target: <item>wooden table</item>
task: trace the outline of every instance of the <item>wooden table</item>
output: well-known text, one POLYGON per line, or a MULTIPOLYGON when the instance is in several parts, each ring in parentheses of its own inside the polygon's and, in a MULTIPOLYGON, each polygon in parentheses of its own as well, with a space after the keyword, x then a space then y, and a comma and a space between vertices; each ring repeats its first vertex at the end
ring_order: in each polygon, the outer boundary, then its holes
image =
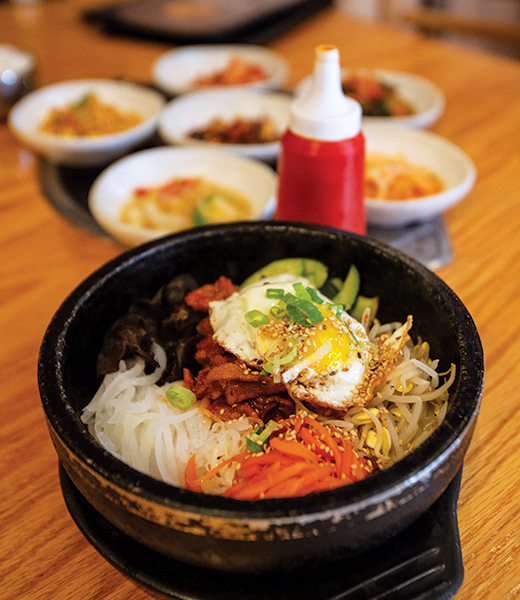
MULTIPOLYGON (((339 46, 343 64, 404 70, 426 76, 440 85, 447 95, 447 110, 432 130, 452 140, 469 154, 478 167, 478 183, 464 202, 447 212, 446 219, 454 250, 454 261, 437 272, 461 298, 475 319, 485 347, 487 374, 482 410, 465 464, 459 504, 460 529, 466 576, 456 600, 512 600, 520 595, 520 541, 518 488, 520 463, 520 428, 517 421, 520 408, 520 345, 518 328, 520 309, 520 63, 377 25, 353 21, 331 10, 320 14, 270 45, 291 60, 290 87, 311 71, 314 45, 325 42, 339 46)), ((46 430, 36 383, 37 354, 43 333, 59 303, 85 276, 123 250, 119 246, 73 227, 51 208, 39 188, 37 160, 15 140, 5 126, 0 124, 0 273, 1 433, 0 597, 4 600, 83 599, 138 600, 156 596, 123 576, 99 555, 78 530, 65 507, 59 485, 57 459, 46 430)), ((40 86, 76 77, 127 77, 149 82, 152 61, 169 48, 165 44, 106 37, 80 21, 78 0, 57 1, 0 5, 0 40, 31 50, 37 57, 40 86)))

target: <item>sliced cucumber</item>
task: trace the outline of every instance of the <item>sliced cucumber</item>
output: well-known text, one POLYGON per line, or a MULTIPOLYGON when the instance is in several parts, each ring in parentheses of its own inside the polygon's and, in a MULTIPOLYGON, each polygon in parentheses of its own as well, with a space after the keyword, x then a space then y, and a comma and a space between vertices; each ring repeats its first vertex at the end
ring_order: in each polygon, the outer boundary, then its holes
POLYGON ((353 318, 360 322, 362 318, 363 313, 366 308, 370 308, 370 318, 368 322, 367 328, 370 327, 376 315, 378 309, 379 303, 379 296, 367 297, 359 295, 354 306, 354 307, 350 313, 353 318))
POLYGON ((327 280, 324 285, 319 290, 328 298, 332 300, 338 293, 341 288, 343 284, 343 279, 336 277, 327 280))
POLYGON ((351 265, 348 273, 339 291, 333 299, 334 303, 343 305, 348 312, 353 307, 359 293, 360 285, 360 273, 355 265, 351 265))
POLYGON ((321 262, 313 259, 305 258, 286 258, 274 261, 266 265, 251 275, 244 281, 240 287, 243 288, 259 280, 283 274, 288 274, 296 276, 304 277, 314 284, 317 288, 321 288, 328 278, 328 268, 321 262))

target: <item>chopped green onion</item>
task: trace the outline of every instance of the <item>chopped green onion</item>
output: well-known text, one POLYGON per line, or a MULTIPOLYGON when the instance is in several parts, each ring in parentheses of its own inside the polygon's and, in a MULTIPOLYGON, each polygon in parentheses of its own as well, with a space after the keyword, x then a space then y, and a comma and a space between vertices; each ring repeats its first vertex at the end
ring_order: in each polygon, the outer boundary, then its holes
POLYGON ((272 375, 275 369, 275 365, 272 361, 268 360, 264 365, 261 374, 266 375, 272 375))
POLYGON ((256 441, 259 437, 263 430, 263 428, 257 425, 249 437, 246 436, 246 446, 248 450, 255 453, 259 453, 263 450, 262 445, 256 441))
POLYGON ((274 420, 270 420, 265 428, 258 426, 254 430, 249 437, 246 437, 246 446, 248 450, 252 452, 257 453, 263 452, 264 448, 263 447, 264 442, 268 439, 271 434, 279 428, 279 425, 274 420))
POLYGON ((192 407, 196 401, 196 397, 194 393, 186 388, 180 385, 174 384, 166 391, 166 397, 169 403, 173 406, 181 410, 186 410, 192 407))
POLYGON ((286 364, 292 361, 296 357, 298 350, 298 344, 294 343, 289 344, 289 348, 287 352, 283 355, 279 355, 275 358, 275 362, 280 365, 286 364))
POLYGON ((246 437, 246 447, 250 452, 257 453, 263 452, 263 444, 259 444, 251 439, 246 437))
POLYGON ((348 324, 346 324, 347 326, 347 328, 350 334, 357 346, 360 346, 360 343, 356 336, 348 324))
POLYGON ((336 318, 340 318, 345 308, 342 304, 329 304, 329 305, 334 313, 336 318))
POLYGON ((307 315, 298 305, 290 304, 287 307, 288 316, 297 323, 303 326, 309 326, 307 315))
POLYGON ((324 318, 320 310, 315 305, 308 301, 304 300, 300 300, 297 304, 289 304, 287 307, 287 311, 290 317, 299 324, 306 327, 309 326, 313 326, 321 322, 324 318))
POLYGON ((287 312, 285 307, 280 304, 274 306, 270 308, 269 314, 274 318, 278 320, 282 320, 283 319, 287 316, 287 312))
POLYGON ((270 288, 266 290, 266 298, 281 299, 283 298, 284 294, 284 290, 280 288, 270 288))
POLYGON ((281 340, 276 340, 271 343, 266 353, 267 358, 272 358, 271 362, 274 366, 278 366, 286 364, 292 361, 297 355, 299 344, 297 340, 290 339, 290 340, 285 339, 281 340))
POLYGON ((319 323, 324 320, 324 318, 320 310, 312 303, 308 301, 302 301, 300 304, 300 308, 305 311, 308 316, 311 325, 315 325, 319 323))
POLYGON ((306 289, 301 282, 298 282, 292 285, 295 291, 297 297, 304 300, 311 301, 311 297, 306 289))
POLYGON ((269 317, 260 311, 255 309, 248 311, 245 315, 245 320, 251 325, 256 328, 260 326, 269 322, 269 317))
POLYGON ((257 441, 265 442, 272 433, 278 429, 279 429, 279 426, 277 422, 273 420, 270 420, 267 425, 266 427, 260 435, 257 441))
POLYGON ((287 305, 295 304, 293 303, 298 302, 298 297, 293 294, 289 292, 287 292, 282 299, 283 300, 281 301, 287 305))
POLYGON ((320 297, 316 289, 307 286, 306 290, 311 300, 317 304, 323 304, 324 300, 320 297))

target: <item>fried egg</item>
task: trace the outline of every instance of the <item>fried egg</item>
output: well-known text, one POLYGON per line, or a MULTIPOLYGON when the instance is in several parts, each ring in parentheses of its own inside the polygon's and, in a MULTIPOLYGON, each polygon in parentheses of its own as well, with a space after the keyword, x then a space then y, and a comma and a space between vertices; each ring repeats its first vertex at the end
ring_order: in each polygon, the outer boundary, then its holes
POLYGON ((411 319, 382 344, 375 345, 370 341, 363 325, 316 290, 308 280, 290 275, 280 275, 251 284, 224 300, 210 302, 210 320, 216 342, 248 365, 269 372, 276 381, 282 381, 291 397, 315 405, 343 411, 354 405, 366 405, 372 398, 373 390, 393 367, 408 337, 407 333, 411 325, 411 319), (306 301, 311 319, 295 320, 283 299, 291 298, 306 301))

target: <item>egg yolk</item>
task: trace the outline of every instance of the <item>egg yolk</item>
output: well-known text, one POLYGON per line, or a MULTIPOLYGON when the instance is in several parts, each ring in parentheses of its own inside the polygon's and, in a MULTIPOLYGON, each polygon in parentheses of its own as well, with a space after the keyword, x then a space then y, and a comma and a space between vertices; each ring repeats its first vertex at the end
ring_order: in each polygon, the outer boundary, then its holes
POLYGON ((312 329, 309 336, 309 341, 312 346, 311 351, 316 351, 319 356, 318 361, 312 361, 312 366, 314 370, 320 373, 340 370, 357 358, 356 345, 355 339, 346 326, 331 317, 324 319, 324 321, 312 329), (324 353, 318 353, 321 348, 331 348, 324 353))
POLYGON ((334 372, 345 368, 358 358, 357 350, 359 343, 354 334, 343 321, 335 317, 328 307, 319 307, 324 317, 318 325, 307 327, 300 327, 290 326, 285 322, 278 322, 271 320, 269 324, 261 328, 260 337, 263 357, 269 361, 279 362, 287 368, 304 360, 308 360, 308 366, 320 374, 334 372))

